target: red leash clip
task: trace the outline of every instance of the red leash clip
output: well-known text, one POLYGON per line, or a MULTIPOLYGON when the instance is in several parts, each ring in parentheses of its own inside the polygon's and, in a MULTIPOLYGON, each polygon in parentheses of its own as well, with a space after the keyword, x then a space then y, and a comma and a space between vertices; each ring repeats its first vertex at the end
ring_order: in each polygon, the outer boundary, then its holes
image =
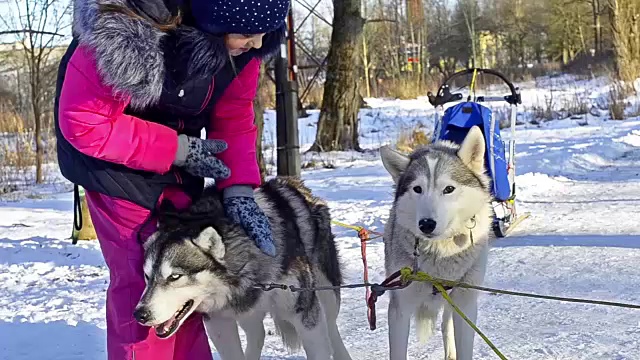
POLYGON ((405 283, 400 279, 401 273, 400 269, 385 279, 381 284, 372 284, 371 288, 372 292, 371 293, 367 300, 368 312, 368 318, 371 331, 376 329, 376 310, 375 305, 378 297, 383 295, 387 290, 391 290, 402 289, 408 286, 412 282, 410 281, 405 283))
MULTIPOLYGON (((360 239, 361 243, 361 255, 363 263, 363 280, 365 283, 369 283, 368 272, 368 268, 367 259, 366 255, 367 243, 370 239, 370 234, 368 230, 364 228, 359 228, 358 235, 360 239)), ((370 294, 370 290, 369 287, 366 287, 366 291, 365 300, 369 298, 370 294)))
MULTIPOLYGON (((367 312, 370 329, 375 331, 376 327, 376 308, 375 308, 378 297, 383 295, 388 289, 401 289, 409 285, 411 282, 404 283, 399 278, 402 272, 398 271, 387 278, 380 284, 373 284, 369 287, 366 287, 366 293, 365 298, 368 310, 367 312)), ((370 239, 371 232, 365 228, 360 227, 358 231, 358 237, 360 238, 361 246, 361 255, 364 269, 363 272, 363 279, 366 284, 369 284, 367 259, 366 254, 367 243, 370 239)))

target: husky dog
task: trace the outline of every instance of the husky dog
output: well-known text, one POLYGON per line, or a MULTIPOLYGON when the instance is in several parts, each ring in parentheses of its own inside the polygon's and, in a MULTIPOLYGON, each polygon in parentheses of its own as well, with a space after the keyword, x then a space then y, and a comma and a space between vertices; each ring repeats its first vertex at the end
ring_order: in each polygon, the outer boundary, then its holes
MULTIPOLYGON (((395 182, 395 198, 384 233, 385 255, 385 268, 387 275, 414 263, 414 249, 417 244, 418 268, 434 277, 450 280, 458 280, 477 285, 483 283, 487 260, 489 236, 492 216, 490 180, 485 173, 485 143, 483 135, 478 127, 472 127, 460 146, 449 141, 440 141, 416 150, 407 156, 397 152, 386 146, 381 149, 381 156, 384 166, 395 182)), ((405 289, 391 292, 388 311, 390 360, 403 360, 407 358, 408 339, 410 328, 410 319, 414 316, 419 339, 425 341, 432 334, 436 319, 445 302, 440 294, 434 295, 431 284, 414 282, 405 289)), ((443 320, 441 329, 444 342, 446 360, 472 360, 474 341, 474 332, 463 319, 453 312, 448 305, 444 307, 443 320)), ((477 291, 456 288, 449 293, 455 304, 474 322, 477 317, 477 291)))
POLYGON ((158 230, 148 238, 144 246, 145 252, 144 270, 147 285, 135 311, 135 317, 141 324, 154 327, 159 338, 167 338, 173 335, 192 312, 204 313, 207 332, 223 360, 259 360, 265 337, 263 320, 268 312, 272 316, 277 330, 288 348, 295 350, 302 344, 308 359, 350 360, 350 356, 343 343, 336 322, 340 306, 340 291, 306 291, 294 292, 279 289, 267 291, 257 288, 260 284, 283 283, 298 287, 337 286, 343 282, 338 255, 331 230, 329 210, 326 204, 314 196, 300 181, 289 178, 277 178, 267 182, 255 191, 256 201, 270 219, 277 252, 276 257, 270 257, 262 252, 240 227, 231 224, 224 215, 220 193, 213 187, 206 188, 200 198, 185 212, 176 211, 170 204, 164 204, 159 216, 158 230), (238 323, 246 333, 246 347, 243 353, 238 331, 238 323))

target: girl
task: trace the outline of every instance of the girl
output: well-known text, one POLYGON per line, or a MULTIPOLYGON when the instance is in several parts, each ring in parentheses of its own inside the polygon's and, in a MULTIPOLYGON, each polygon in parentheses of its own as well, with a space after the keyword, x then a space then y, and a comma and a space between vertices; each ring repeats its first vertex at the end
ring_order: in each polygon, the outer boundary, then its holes
POLYGON ((142 264, 143 250, 141 242, 154 230, 154 212, 160 201, 167 199, 183 209, 201 192, 205 177, 215 178, 217 186, 223 190, 225 209, 230 218, 242 226, 265 253, 275 253, 268 221, 253 199, 253 189, 261 183, 255 148, 257 131, 254 124, 253 101, 256 94, 261 59, 277 49, 284 35, 284 20, 289 9, 289 0, 75 0, 73 41, 60 64, 55 107, 58 158, 61 172, 68 180, 85 188, 90 212, 111 277, 106 300, 107 350, 109 360, 183 359, 196 360, 213 358, 200 316, 193 315, 171 339, 159 340, 154 330, 137 324, 133 317, 134 308, 145 286, 142 264), (207 132, 207 139, 199 138, 203 127, 207 132))

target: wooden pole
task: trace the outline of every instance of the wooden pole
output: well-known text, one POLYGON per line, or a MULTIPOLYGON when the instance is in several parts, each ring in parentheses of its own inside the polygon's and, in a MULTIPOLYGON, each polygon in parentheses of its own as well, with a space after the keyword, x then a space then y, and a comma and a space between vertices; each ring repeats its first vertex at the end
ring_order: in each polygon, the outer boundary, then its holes
POLYGON ((298 99, 296 75, 295 54, 293 56, 291 65, 288 59, 295 43, 293 25, 292 12, 291 7, 288 19, 287 43, 281 44, 280 52, 275 60, 276 98, 277 132, 277 174, 280 176, 290 176, 299 177, 301 172, 299 148, 298 129, 298 99))

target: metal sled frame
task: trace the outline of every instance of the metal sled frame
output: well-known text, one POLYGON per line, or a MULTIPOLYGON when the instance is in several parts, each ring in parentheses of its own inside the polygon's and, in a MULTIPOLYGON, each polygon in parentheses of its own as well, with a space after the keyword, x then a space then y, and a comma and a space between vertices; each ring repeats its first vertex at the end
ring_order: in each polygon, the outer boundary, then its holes
MULTIPOLYGON (((515 159, 516 125, 517 105, 522 103, 519 90, 501 73, 491 69, 473 68, 457 72, 446 78, 440 86, 436 95, 428 93, 429 102, 436 108, 435 125, 432 141, 436 140, 441 130, 445 104, 463 100, 462 93, 450 93, 450 84, 456 79, 471 74, 473 75, 467 102, 485 103, 492 102, 507 102, 510 106, 510 132, 511 136, 508 146, 508 164, 507 173, 511 194, 507 201, 493 201, 494 214, 493 231, 497 237, 505 237, 523 220, 530 216, 529 212, 518 216, 515 203, 516 192, 515 183, 515 174, 516 168, 515 159), (503 81, 510 89, 510 95, 489 97, 485 96, 475 96, 474 85, 477 74, 485 74, 497 77, 503 81), (474 92, 473 101, 470 92, 474 92)), ((489 137, 489 143, 490 153, 487 154, 493 175, 495 173, 495 164, 493 151, 494 147, 492 142, 494 138, 493 133, 489 137)), ((491 131, 494 131, 495 119, 492 115, 491 122, 491 131)))

